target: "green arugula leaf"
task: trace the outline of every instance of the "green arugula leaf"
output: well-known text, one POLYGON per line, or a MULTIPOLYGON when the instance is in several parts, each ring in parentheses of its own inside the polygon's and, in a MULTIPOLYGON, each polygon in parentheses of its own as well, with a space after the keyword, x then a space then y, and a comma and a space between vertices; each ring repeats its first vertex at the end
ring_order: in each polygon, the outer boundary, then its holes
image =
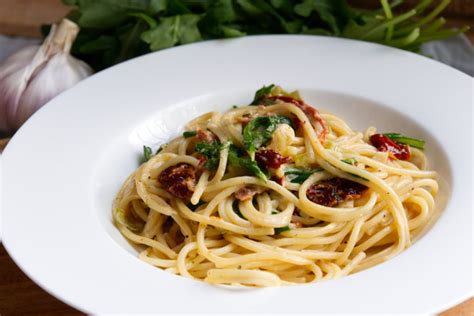
POLYGON ((349 6, 348 8, 346 1, 342 0, 304 0, 303 2, 295 6, 294 9, 296 13, 306 18, 310 17, 313 12, 316 12, 323 21, 326 22, 334 34, 339 35, 341 32, 341 28, 346 24, 350 14, 349 6))
POLYGON ((167 8, 168 0, 151 0, 150 3, 150 8, 152 13, 154 14, 165 11, 167 8))
POLYGON ((262 117, 257 117, 248 123, 245 127, 243 133, 243 138, 245 146, 249 153, 253 153, 259 148, 265 145, 271 139, 274 132, 280 124, 287 124, 292 126, 292 123, 290 119, 284 116, 260 116, 262 117))
POLYGON ((347 159, 340 160, 343 162, 351 165, 353 165, 358 161, 354 158, 349 158, 347 159))
POLYGON ((80 7, 80 15, 78 21, 79 26, 82 28, 106 29, 119 26, 122 23, 127 20, 129 14, 135 12, 140 12, 154 14, 153 6, 150 5, 150 1, 118 0, 79 0, 74 3, 80 7))
POLYGON ((293 5, 292 1, 284 0, 271 0, 270 2, 272 6, 276 9, 280 10, 279 12, 281 11, 283 15, 290 16, 293 12, 293 5))
POLYGON ((267 86, 264 85, 263 87, 256 91, 253 101, 249 104, 252 105, 258 105, 260 101, 270 94, 275 86, 274 84, 271 84, 267 86))
POLYGON ((200 16, 191 14, 187 14, 183 15, 178 15, 171 17, 162 18, 157 26, 141 34, 142 40, 149 44, 152 51, 156 51, 174 46, 178 44, 184 44, 201 40, 201 35, 197 26, 200 16))
POLYGON ((206 169, 211 170, 215 170, 217 167, 219 163, 220 157, 220 151, 228 144, 221 144, 220 142, 216 141, 210 144, 202 142, 196 144, 195 149, 196 152, 200 153, 205 156, 207 160, 204 165, 206 169))
POLYGON ((234 145, 230 145, 229 150, 228 158, 228 162, 231 166, 243 168, 252 174, 265 181, 267 181, 267 177, 263 171, 261 170, 256 161, 251 161, 250 157, 246 157, 244 152, 234 145))
POLYGON ((266 182, 267 181, 267 177, 263 171, 261 170, 256 161, 254 161, 249 158, 241 158, 240 161, 240 166, 246 169, 253 174, 266 182))
POLYGON ((167 3, 167 7, 166 11, 167 15, 172 16, 176 15, 191 14, 192 12, 184 2, 186 1, 176 0, 168 0, 167 3))
POLYGON ((201 34, 197 24, 201 18, 199 15, 187 14, 189 15, 181 15, 181 23, 179 32, 180 44, 185 44, 194 42, 202 40, 201 34))
MULTIPOLYGON (((343 162, 350 165, 353 165, 358 161, 354 158, 350 158, 341 160, 343 162)), ((367 181, 369 181, 369 180, 365 178, 360 176, 353 173, 349 173, 351 172, 348 173, 354 177, 367 181)))
POLYGON ((244 36, 246 33, 242 31, 241 26, 237 25, 239 19, 239 15, 236 10, 233 0, 214 0, 207 6, 207 10, 203 17, 198 24, 200 31, 205 34, 205 38, 228 38, 244 36))
POLYGON ((140 13, 130 13, 127 15, 138 18, 142 20, 147 23, 150 28, 153 28, 157 26, 157 21, 149 15, 142 13, 138 12, 140 13))
POLYGON ((256 5, 255 1, 247 0, 238 0, 236 1, 240 8, 247 14, 251 16, 255 16, 264 15, 264 11, 263 11, 257 6, 256 5))
POLYGON ((228 38, 241 37, 247 35, 247 33, 240 30, 237 27, 233 26, 229 26, 221 25, 217 27, 217 28, 224 38, 228 38))
POLYGON ((233 167, 241 167, 240 163, 240 159, 245 155, 245 152, 233 144, 231 144, 229 148, 228 159, 228 164, 233 167))
POLYGON ((89 5, 90 6, 81 7, 81 12, 78 20, 78 24, 84 28, 90 28, 105 29, 119 26, 123 22, 126 20, 127 16, 126 12, 120 10, 114 6, 99 2, 98 3, 89 5))
POLYGON ((149 147, 144 145, 143 148, 143 157, 142 161, 145 162, 149 161, 151 159, 152 155, 152 149, 149 147))
POLYGON ((114 49, 118 49, 119 45, 119 42, 116 37, 104 35, 102 35, 96 39, 88 42, 86 43, 80 47, 80 52, 84 54, 93 54, 99 51, 109 50, 114 49))
POLYGON ((384 135, 396 142, 399 143, 409 145, 409 146, 423 150, 425 145, 425 141, 423 140, 413 138, 401 135, 402 134, 396 133, 385 133, 384 135))
POLYGON ((246 219, 241 212, 239 206, 239 202, 238 200, 234 200, 232 204, 233 211, 241 218, 244 219, 246 219))
MULTIPOLYGON (((243 13, 252 23, 254 27, 261 29, 272 29, 274 33, 279 33, 283 32, 288 33, 295 33, 297 29, 294 29, 294 21, 289 21, 277 10, 270 4, 268 0, 235 0, 239 7, 243 12, 243 13)), ((282 6, 279 7, 284 10, 282 6)))
POLYGON ((201 200, 200 199, 196 205, 194 205, 190 203, 186 206, 193 211, 197 211, 195 210, 200 206, 204 204, 205 204, 207 203, 201 200))
POLYGON ((184 138, 188 138, 193 137, 197 135, 197 132, 195 131, 185 131, 185 133, 184 131, 182 135, 184 138))
MULTIPOLYGON (((274 235, 277 235, 285 231, 291 230, 290 229, 290 227, 288 225, 286 226, 274 228, 274 235)), ((272 213, 272 215, 275 215, 280 213, 274 210, 270 213, 272 213)))
POLYGON ((294 183, 298 183, 301 184, 313 174, 317 172, 320 172, 324 170, 323 168, 317 168, 308 170, 296 168, 288 167, 286 168, 285 169, 285 174, 286 176, 290 176, 290 182, 294 183))
POLYGON ((132 214, 129 213, 131 212, 127 212, 120 208, 116 208, 115 211, 114 217, 118 222, 127 227, 127 229, 131 230, 133 232, 139 232, 143 230, 144 226, 144 222, 137 218, 132 214))
POLYGON ((129 59, 134 56, 144 54, 147 50, 146 44, 140 38, 140 34, 146 30, 147 28, 146 22, 141 19, 139 19, 134 22, 126 25, 122 28, 118 37, 120 44, 120 49, 114 52, 119 54, 115 58, 111 63, 116 63, 124 61, 129 59))
POLYGON ((150 49, 153 51, 171 47, 175 45, 179 42, 179 27, 180 19, 178 15, 173 17, 165 18, 160 19, 158 26, 145 32, 141 36, 142 40, 149 44, 150 44, 150 49))
POLYGON ((162 145, 157 149, 157 150, 155 155, 161 152, 166 146, 166 144, 162 145))
POLYGON ((239 18, 235 10, 232 0, 216 0, 211 3, 202 19, 199 23, 199 27, 206 33, 211 37, 234 37, 224 34, 226 29, 229 28, 228 32, 230 33, 230 29, 226 24, 235 22, 239 18))
POLYGON ((288 225, 286 226, 274 228, 274 235, 277 235, 283 232, 290 230, 290 228, 288 225))

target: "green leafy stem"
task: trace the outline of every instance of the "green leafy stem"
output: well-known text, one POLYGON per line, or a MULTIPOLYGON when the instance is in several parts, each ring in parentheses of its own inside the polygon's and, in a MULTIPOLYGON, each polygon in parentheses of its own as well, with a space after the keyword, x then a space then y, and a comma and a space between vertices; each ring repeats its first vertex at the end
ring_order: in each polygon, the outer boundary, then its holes
POLYGON ((443 27, 446 21, 439 16, 451 0, 420 0, 416 6, 410 9, 397 9, 402 1, 381 0, 381 8, 376 10, 365 10, 349 5, 346 0, 156 0, 63 0, 63 2, 74 7, 67 17, 80 25, 81 31, 73 47, 73 54, 87 62, 97 70, 105 68, 120 62, 149 52, 208 39, 227 38, 258 34, 307 34, 332 36, 350 38, 378 43, 418 52, 422 44, 429 41, 447 38, 468 30, 467 26, 460 29, 450 29, 443 27))

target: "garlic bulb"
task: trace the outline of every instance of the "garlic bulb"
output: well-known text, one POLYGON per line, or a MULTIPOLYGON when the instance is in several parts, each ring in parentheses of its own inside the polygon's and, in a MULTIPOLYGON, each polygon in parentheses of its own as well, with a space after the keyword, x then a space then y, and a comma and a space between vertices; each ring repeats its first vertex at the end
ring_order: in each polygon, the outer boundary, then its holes
POLYGON ((22 49, 5 60, 0 67, 0 132, 10 133, 17 129, 38 109, 58 94, 73 86, 78 82, 92 74, 92 69, 86 64, 70 55, 70 49, 79 31, 79 27, 70 20, 63 19, 59 25, 53 25, 49 34, 41 46, 36 45, 22 49))

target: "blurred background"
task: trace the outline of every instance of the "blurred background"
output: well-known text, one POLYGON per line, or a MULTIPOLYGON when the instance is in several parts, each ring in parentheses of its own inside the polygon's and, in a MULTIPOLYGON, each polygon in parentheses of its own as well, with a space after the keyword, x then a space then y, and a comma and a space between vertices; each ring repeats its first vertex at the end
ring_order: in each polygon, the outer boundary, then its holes
MULTIPOLYGON (((49 24, 57 21, 65 15, 71 9, 59 0, 0 0, 0 34, 17 36, 38 37, 42 36, 38 27, 43 24, 49 24)), ((473 43, 474 39, 474 0, 452 0, 450 4, 446 9, 443 14, 448 21, 447 25, 459 27, 470 24, 471 28, 466 34, 473 43)), ((369 8, 375 8, 380 7, 380 0, 350 0, 349 3, 359 6, 369 8)), ((409 7, 419 2, 416 0, 406 0, 403 6, 409 7)))

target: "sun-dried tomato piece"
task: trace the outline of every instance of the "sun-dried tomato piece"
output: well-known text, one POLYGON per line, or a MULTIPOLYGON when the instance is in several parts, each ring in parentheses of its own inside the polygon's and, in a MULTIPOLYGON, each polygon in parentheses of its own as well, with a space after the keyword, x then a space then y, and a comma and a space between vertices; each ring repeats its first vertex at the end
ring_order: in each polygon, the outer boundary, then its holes
POLYGON ((295 131, 296 131, 301 127, 303 126, 303 123, 298 117, 294 116, 293 120, 292 120, 295 131))
POLYGON ((189 164, 185 163, 180 163, 176 165, 167 168, 161 172, 158 179, 161 184, 166 191, 177 197, 182 199, 189 200, 193 194, 196 183, 196 172, 195 167, 189 164))
POLYGON ((266 168, 278 169, 281 165, 290 161, 291 161, 291 157, 284 157, 279 153, 271 149, 259 149, 255 154, 255 159, 259 164, 260 165, 266 168))
POLYGON ((370 137, 371 143, 380 151, 389 153, 390 158, 395 159, 405 160, 409 160, 411 155, 410 148, 408 145, 398 143, 394 141, 388 137, 382 134, 375 134, 370 137))
POLYGON ((282 186, 284 185, 284 177, 280 177, 275 175, 271 177, 271 180, 276 182, 277 183, 282 186))
POLYGON ((349 180, 341 178, 333 178, 331 179, 321 181, 310 186, 306 192, 308 199, 317 204, 331 207, 336 205, 343 201, 353 200, 358 198, 368 189, 365 185, 349 180))

